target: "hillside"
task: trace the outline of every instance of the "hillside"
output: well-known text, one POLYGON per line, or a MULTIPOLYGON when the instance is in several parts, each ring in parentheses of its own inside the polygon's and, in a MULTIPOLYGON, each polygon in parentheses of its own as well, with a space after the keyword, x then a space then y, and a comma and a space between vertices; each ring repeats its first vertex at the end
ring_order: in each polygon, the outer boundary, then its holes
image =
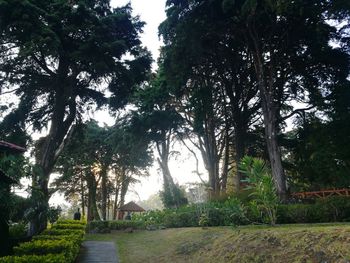
POLYGON ((87 240, 114 240, 117 245, 121 262, 141 262, 212 262, 282 262, 286 263, 299 262, 350 262, 350 224, 324 225, 317 225, 293 225, 272 227, 254 226, 233 228, 227 227, 218 227, 205 229, 199 228, 190 228, 170 229, 154 231, 141 231, 132 233, 116 232, 109 234, 88 235, 87 240))

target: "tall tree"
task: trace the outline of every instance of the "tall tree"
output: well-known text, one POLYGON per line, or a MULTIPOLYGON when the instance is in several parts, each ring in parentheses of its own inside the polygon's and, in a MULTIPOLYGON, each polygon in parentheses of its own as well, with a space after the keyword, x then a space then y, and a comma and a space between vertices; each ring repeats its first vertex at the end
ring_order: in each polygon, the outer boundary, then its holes
POLYGON ((167 201, 167 207, 179 207, 187 202, 179 188, 174 182, 169 166, 169 161, 172 154, 171 147, 174 142, 176 134, 182 124, 181 117, 175 110, 174 103, 175 103, 165 80, 162 67, 161 66, 157 73, 152 75, 148 83, 135 94, 135 104, 138 108, 138 112, 134 114, 133 125, 145 133, 141 136, 147 137, 152 142, 154 142, 157 155, 157 162, 162 173, 163 177, 163 196, 167 197, 162 199, 167 201))
MULTIPOLYGON (((167 19, 160 26, 160 32, 164 38, 166 45, 163 50, 164 56, 164 67, 168 81, 178 91, 174 94, 188 94, 182 100, 188 101, 192 106, 190 111, 195 118, 198 126, 202 118, 202 131, 208 130, 200 135, 202 141, 205 137, 212 138, 205 143, 201 143, 204 147, 201 151, 210 174, 217 174, 209 178, 216 178, 213 182, 213 189, 222 184, 222 189, 226 187, 226 177, 228 160, 234 159, 237 164, 245 154, 248 138, 247 133, 260 107, 259 101, 256 97, 257 87, 255 79, 252 75, 253 67, 251 59, 243 42, 229 31, 232 22, 224 16, 221 1, 184 1, 178 2, 168 1, 167 19), (214 181, 218 181, 218 167, 223 161, 223 172, 220 181, 214 185, 214 181), (228 136, 218 136, 224 132, 228 136), (210 132, 209 126, 216 131, 210 132), (222 148, 225 150, 221 156, 222 148)), ((236 183, 236 190, 239 189, 241 175, 237 168, 236 183)))
POLYGON ((330 47, 329 43, 333 38, 340 38, 335 29, 327 21, 327 14, 331 12, 332 4, 328 1, 313 1, 306 3, 302 1, 261 1, 255 0, 237 1, 225 0, 222 5, 234 22, 232 24, 232 33, 240 36, 244 40, 253 61, 262 108, 265 130, 265 136, 272 172, 278 193, 282 199, 286 197, 286 181, 278 139, 279 128, 278 126, 286 100, 291 98, 298 99, 304 97, 304 103, 312 105, 327 98, 323 96, 332 85, 348 75, 346 55, 339 49, 330 47))
MULTIPOLYGON (((2 90, 15 88, 14 93, 20 98, 20 102, 16 110, 7 117, 16 116, 13 120, 17 122, 24 119, 32 123, 35 130, 42 130, 46 125, 50 127, 48 133, 37 146, 36 163, 38 168, 35 180, 42 194, 42 203, 47 205, 50 195, 48 184, 49 178, 56 161, 69 137, 74 122, 84 111, 84 107, 94 102, 100 105, 109 102, 116 108, 124 105, 135 84, 140 83, 145 77, 150 65, 150 54, 140 47, 139 34, 144 24, 136 17, 132 17, 130 5, 113 9, 110 7, 109 0, 55 1, 31 0, 27 1, 15 0, 6 0, 0 2, 0 66, 2 90), (108 101, 100 84, 107 82, 111 96, 108 101), (131 54, 131 60, 124 57, 125 53, 131 54)), ((33 224, 33 232, 41 231, 47 226, 45 217, 33 224)))

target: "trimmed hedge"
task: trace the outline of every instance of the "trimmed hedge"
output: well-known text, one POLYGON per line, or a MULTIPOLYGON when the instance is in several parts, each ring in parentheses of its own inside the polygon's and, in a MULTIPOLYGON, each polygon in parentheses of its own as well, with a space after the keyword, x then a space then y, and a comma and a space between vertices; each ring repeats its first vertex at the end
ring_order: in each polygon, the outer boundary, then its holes
POLYGON ((22 243, 18 247, 14 247, 14 254, 18 256, 27 255, 36 255, 57 254, 63 254, 67 262, 73 262, 76 256, 78 255, 80 246, 73 241, 61 240, 34 240, 34 241, 22 243))
POLYGON ((85 225, 77 224, 56 224, 54 225, 53 225, 52 229, 67 229, 71 230, 69 229, 76 230, 85 230, 86 226, 85 225))
POLYGON ((18 256, 14 256, 0 257, 0 263, 65 263, 67 262, 65 257, 64 254, 49 254, 45 255, 32 255, 18 256))
POLYGON ((73 220, 69 219, 60 219, 58 220, 57 220, 56 224, 68 224, 81 225, 86 226, 86 221, 73 220))
POLYGON ((283 224, 288 223, 318 223, 339 222, 350 221, 350 198, 348 197, 335 196, 322 199, 317 199, 314 204, 295 204, 279 205, 277 211, 277 223, 283 224))
POLYGON ((112 220, 110 221, 93 221, 89 222, 88 226, 88 230, 89 232, 102 233, 110 232, 112 230, 124 230, 128 228, 139 229, 144 229, 145 225, 141 222, 132 221, 128 220, 129 221, 116 220, 112 220))
POLYGON ((51 229, 47 229, 40 235, 33 237, 32 241, 23 243, 18 246, 13 248, 15 256, 11 256, 0 258, 0 263, 13 263, 30 262, 59 263, 63 262, 65 263, 74 262, 79 252, 80 246, 84 238, 86 222, 67 220, 60 220, 55 224, 53 225, 51 229))

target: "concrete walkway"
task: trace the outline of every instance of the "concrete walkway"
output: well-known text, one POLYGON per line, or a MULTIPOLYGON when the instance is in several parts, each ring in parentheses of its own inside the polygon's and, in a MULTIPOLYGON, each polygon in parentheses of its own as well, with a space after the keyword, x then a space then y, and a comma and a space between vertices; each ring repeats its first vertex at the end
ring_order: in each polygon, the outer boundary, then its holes
POLYGON ((79 255, 76 262, 79 263, 118 263, 118 258, 117 258, 115 245, 113 242, 91 241, 86 241, 82 244, 79 255))

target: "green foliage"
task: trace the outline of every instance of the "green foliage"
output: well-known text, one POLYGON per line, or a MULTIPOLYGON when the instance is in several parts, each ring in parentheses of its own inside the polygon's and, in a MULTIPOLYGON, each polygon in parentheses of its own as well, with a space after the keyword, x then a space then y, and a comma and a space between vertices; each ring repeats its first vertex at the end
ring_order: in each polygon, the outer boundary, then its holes
POLYGON ((273 226, 276 222, 276 211, 278 203, 278 199, 274 182, 272 176, 265 163, 260 159, 245 156, 242 161, 239 167, 241 171, 247 176, 247 181, 249 184, 248 188, 252 190, 251 196, 253 197, 253 201, 250 204, 253 209, 261 213, 262 221, 266 223, 270 223, 273 226))
POLYGON ((63 253, 61 254, 57 254, 37 255, 32 255, 14 256, 0 257, 0 263, 50 263, 67 263, 67 259, 63 253))
POLYGON ((70 234, 68 235, 38 235, 33 237, 33 240, 68 240, 74 242, 75 244, 79 246, 83 240, 83 238, 81 238, 81 236, 74 234, 70 234))
POLYGON ((279 205, 277 211, 277 222, 282 224, 287 223, 320 223, 335 222, 350 221, 350 206, 349 197, 343 197, 337 196, 323 199, 317 199, 314 204, 287 204, 279 205))
POLYGON ((111 221, 93 221, 89 222, 88 227, 88 231, 92 233, 107 233, 111 231, 112 230, 124 230, 128 228, 139 229, 144 229, 145 225, 142 221, 138 220, 132 220, 134 221, 126 220, 125 221, 119 220, 113 220, 111 221))
POLYGON ((211 202, 200 204, 184 206, 176 209, 167 209, 160 211, 151 211, 138 215, 133 216, 132 221, 141 222, 145 225, 152 225, 170 227, 191 227, 200 226, 205 223, 208 226, 222 226, 246 224, 248 223, 246 216, 246 209, 237 198, 230 198, 221 202, 211 202))
POLYGON ((181 189, 179 185, 175 184, 173 185, 168 187, 164 185, 164 190, 159 192, 160 197, 165 208, 169 208, 180 207, 189 203, 185 195, 185 190, 181 189))
POLYGON ((57 224, 73 224, 86 225, 86 221, 82 220, 78 220, 66 219, 58 219, 57 222, 57 224))
MULTIPOLYGON (((291 154, 287 160, 292 174, 291 178, 292 186, 296 191, 307 191, 331 188, 340 188, 349 186, 350 180, 348 176, 350 169, 350 153, 348 145, 350 144, 350 132, 349 117, 342 116, 335 120, 325 121, 320 119, 315 116, 310 115, 305 118, 297 120, 300 126, 294 131, 289 134, 288 138, 290 143, 286 145, 291 151, 291 154)), ((342 114, 346 114, 345 109, 342 114)))
POLYGON ((47 229, 41 233, 43 234, 41 235, 69 235, 73 234, 78 236, 82 238, 84 237, 85 231, 84 230, 70 229, 47 229))
POLYGON ((12 222, 22 222, 24 219, 25 221, 25 212, 29 209, 31 205, 31 201, 29 198, 25 198, 17 195, 16 194, 12 194, 11 193, 9 202, 11 205, 10 204, 9 220, 12 222))
POLYGON ((198 224, 199 226, 203 227, 207 227, 209 224, 209 219, 207 215, 206 214, 202 214, 199 219, 198 224))
POLYGON ((57 221, 61 214, 62 210, 60 206, 55 207, 51 206, 52 207, 49 207, 47 214, 48 212, 48 219, 51 224, 52 224, 57 221))
POLYGON ((63 253, 68 263, 69 262, 73 262, 79 251, 79 247, 74 242, 66 240, 34 240, 34 241, 22 243, 18 247, 14 247, 14 254, 18 256, 25 255, 31 255, 35 254, 36 255, 55 254, 59 254, 63 253))
POLYGON ((74 262, 78 254, 85 232, 86 223, 82 221, 62 220, 58 220, 58 222, 50 229, 45 230, 41 235, 34 236, 32 241, 23 243, 13 249, 15 256, 0 258, 0 262, 18 263, 23 262, 42 262, 55 263, 66 262, 64 263, 74 262))
POLYGON ((61 229, 66 230, 64 229, 75 230, 85 230, 86 226, 81 224, 65 223, 58 223, 60 224, 56 224, 50 229, 55 229, 59 230, 61 229))
POLYGON ((10 238, 14 239, 26 237, 27 233, 27 224, 25 223, 14 223, 9 226, 9 234, 10 238))

